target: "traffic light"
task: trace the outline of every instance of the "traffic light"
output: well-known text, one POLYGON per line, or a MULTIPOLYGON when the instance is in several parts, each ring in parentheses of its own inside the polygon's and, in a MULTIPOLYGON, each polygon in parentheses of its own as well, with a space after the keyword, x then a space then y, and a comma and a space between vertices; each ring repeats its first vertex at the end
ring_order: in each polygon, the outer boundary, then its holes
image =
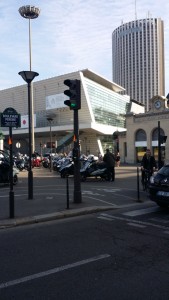
POLYGON ((164 136, 160 135, 160 144, 166 143, 167 137, 168 136, 164 136))
POLYGON ((63 83, 69 87, 69 90, 65 90, 64 93, 66 95, 70 98, 70 100, 66 100, 65 99, 64 104, 70 107, 70 110, 77 110, 81 109, 81 84, 80 80, 75 79, 75 80, 66 79, 63 83))

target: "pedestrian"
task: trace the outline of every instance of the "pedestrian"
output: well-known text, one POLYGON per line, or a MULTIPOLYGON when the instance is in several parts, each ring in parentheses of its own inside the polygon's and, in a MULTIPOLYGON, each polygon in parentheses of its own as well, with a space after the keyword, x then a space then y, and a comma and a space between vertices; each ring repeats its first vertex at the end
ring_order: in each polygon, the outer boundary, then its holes
POLYGON ((110 181, 114 181, 115 179, 115 158, 114 154, 109 151, 109 149, 106 149, 106 152, 103 158, 103 160, 106 164, 106 165, 108 172, 108 180, 110 181))
POLYGON ((119 167, 120 165, 120 156, 119 151, 116 156, 116 166, 119 167))
POLYGON ((143 157, 141 163, 142 179, 142 184, 144 181, 145 173, 146 169, 149 173, 149 177, 151 176, 156 169, 157 168, 156 163, 154 156, 151 155, 151 153, 150 149, 147 149, 146 152, 143 157))

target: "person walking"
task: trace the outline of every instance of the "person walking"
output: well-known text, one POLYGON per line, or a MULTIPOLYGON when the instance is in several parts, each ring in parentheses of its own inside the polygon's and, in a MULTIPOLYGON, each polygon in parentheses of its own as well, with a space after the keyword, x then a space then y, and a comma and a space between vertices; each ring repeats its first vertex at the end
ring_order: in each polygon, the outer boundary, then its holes
POLYGON ((106 165, 108 172, 108 180, 110 181, 114 181, 115 179, 115 158, 114 154, 109 151, 109 149, 106 149, 106 152, 103 158, 103 160, 106 164, 106 165))
POLYGON ((119 151, 116 156, 116 166, 119 167, 120 165, 120 156, 119 151))

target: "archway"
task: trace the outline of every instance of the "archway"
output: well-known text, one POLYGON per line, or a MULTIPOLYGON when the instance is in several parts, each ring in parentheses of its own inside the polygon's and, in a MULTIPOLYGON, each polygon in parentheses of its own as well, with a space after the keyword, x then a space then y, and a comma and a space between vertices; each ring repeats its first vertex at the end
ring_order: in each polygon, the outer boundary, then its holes
MULTIPOLYGON (((152 153, 156 160, 157 162, 158 160, 158 128, 155 128, 152 132, 152 153)), ((161 147, 161 159, 163 163, 165 159, 165 144, 162 144, 161 147)), ((160 136, 164 136, 165 134, 163 129, 161 127, 160 129, 160 136)))
POLYGON ((137 162, 141 162, 141 160, 146 150, 147 146, 147 137, 146 133, 143 129, 139 129, 136 131, 135 138, 135 146, 136 156, 136 160, 137 162))

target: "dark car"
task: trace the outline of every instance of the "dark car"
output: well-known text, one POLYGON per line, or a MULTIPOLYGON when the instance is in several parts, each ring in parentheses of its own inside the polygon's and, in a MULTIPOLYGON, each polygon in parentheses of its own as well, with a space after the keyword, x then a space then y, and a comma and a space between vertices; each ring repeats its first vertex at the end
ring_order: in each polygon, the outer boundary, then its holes
POLYGON ((155 175, 150 178, 149 192, 149 196, 151 200, 156 202, 160 207, 168 207, 169 205, 169 164, 163 166, 155 175))

